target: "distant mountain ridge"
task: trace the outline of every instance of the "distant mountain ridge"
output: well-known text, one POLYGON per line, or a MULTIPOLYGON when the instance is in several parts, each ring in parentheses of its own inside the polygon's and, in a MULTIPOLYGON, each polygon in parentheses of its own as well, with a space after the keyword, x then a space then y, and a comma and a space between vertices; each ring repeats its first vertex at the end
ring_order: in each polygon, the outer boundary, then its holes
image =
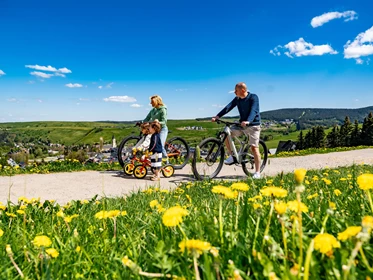
POLYGON ((364 119, 371 112, 373 112, 373 106, 368 107, 353 109, 317 108, 293 108, 273 110, 269 111, 261 112, 262 119, 270 120, 281 121, 285 119, 294 119, 294 121, 303 120, 301 121, 324 120, 334 120, 337 122, 342 122, 348 115, 351 121, 357 120, 362 123, 364 119))

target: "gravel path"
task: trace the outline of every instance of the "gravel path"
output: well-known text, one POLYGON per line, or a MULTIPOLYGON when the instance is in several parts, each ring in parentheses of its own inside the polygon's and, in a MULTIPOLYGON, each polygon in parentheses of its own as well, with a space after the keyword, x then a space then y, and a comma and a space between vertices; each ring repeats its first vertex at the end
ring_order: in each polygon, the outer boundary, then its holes
MULTIPOLYGON (((151 186, 155 186, 155 183, 146 179, 141 180, 131 177, 125 176, 123 172, 109 172, 87 171, 84 172, 19 175, 11 177, 6 177, 0 176, 0 202, 5 203, 10 198, 11 202, 16 202, 19 196, 24 196, 28 198, 35 197, 39 197, 43 200, 55 199, 59 203, 63 204, 71 200, 89 199, 96 195, 103 196, 119 196, 151 186)), ((369 164, 373 164, 373 149, 364 149, 351 151, 286 158, 272 158, 263 173, 264 176, 272 176, 282 172, 286 173, 291 172, 296 168, 317 169, 322 168, 327 166, 331 167, 346 166, 364 163, 369 164)), ((167 189, 174 187, 181 183, 194 180, 190 166, 186 166, 184 169, 176 171, 174 176, 168 179, 164 178, 161 179, 160 187, 167 189)), ((240 166, 224 166, 217 179, 225 179, 246 178, 240 166)))

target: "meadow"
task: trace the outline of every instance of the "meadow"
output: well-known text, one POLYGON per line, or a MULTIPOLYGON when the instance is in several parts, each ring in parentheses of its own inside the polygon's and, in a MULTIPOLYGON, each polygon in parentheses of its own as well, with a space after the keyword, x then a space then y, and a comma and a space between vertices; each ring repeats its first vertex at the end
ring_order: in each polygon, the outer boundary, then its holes
POLYGON ((62 206, 53 201, 43 201, 38 198, 20 197, 17 204, 0 205, 0 279, 124 279, 329 279, 370 279, 373 275, 373 251, 372 247, 373 207, 371 192, 373 185, 373 166, 359 165, 346 168, 307 171, 299 169, 293 174, 281 174, 275 177, 253 181, 249 179, 240 182, 226 181, 209 181, 183 184, 172 190, 151 188, 123 197, 72 201, 62 206))

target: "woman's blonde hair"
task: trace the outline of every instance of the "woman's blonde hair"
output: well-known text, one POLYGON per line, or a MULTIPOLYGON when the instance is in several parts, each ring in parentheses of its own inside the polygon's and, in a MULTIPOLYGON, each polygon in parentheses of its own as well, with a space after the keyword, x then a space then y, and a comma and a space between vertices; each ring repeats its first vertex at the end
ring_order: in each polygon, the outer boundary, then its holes
POLYGON ((154 107, 159 108, 160 106, 164 106, 164 104, 162 98, 158 95, 154 95, 149 98, 154 101, 155 105, 154 107))

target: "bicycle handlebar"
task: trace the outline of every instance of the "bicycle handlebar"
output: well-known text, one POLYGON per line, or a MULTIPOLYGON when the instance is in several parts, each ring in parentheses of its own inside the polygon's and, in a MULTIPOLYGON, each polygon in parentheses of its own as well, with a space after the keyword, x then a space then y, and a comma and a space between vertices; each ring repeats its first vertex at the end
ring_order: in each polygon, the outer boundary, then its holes
POLYGON ((214 121, 219 124, 220 123, 222 123, 229 126, 235 125, 236 126, 240 126, 242 125, 238 122, 234 122, 224 121, 220 119, 218 119, 214 121))

